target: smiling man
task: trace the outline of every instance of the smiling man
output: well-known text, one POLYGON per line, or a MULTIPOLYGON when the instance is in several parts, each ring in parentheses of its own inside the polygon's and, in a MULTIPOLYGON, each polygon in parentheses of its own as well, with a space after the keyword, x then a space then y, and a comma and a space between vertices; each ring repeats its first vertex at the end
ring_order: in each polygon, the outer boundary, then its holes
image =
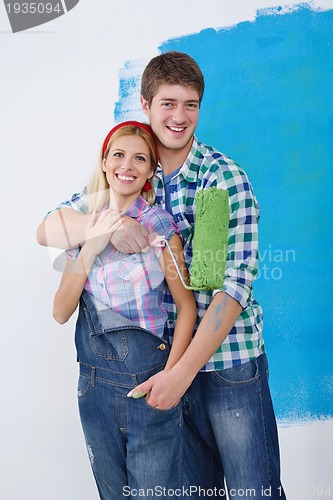
MULTIPOLYGON (((259 206, 246 173, 234 161, 215 149, 199 142, 195 134, 204 87, 204 78, 198 65, 188 54, 172 51, 153 58, 144 70, 141 87, 141 104, 157 139, 159 162, 155 177, 156 203, 170 212, 178 226, 182 236, 186 263, 190 269, 193 253, 192 247, 196 209, 195 196, 197 191, 214 186, 228 193, 230 217, 226 266, 223 286, 218 290, 195 292, 198 318, 192 342, 180 360, 169 370, 162 371, 133 390, 132 396, 149 393, 149 403, 165 411, 182 401, 184 421, 182 450, 185 474, 182 484, 206 488, 207 498, 213 487, 222 492, 225 482, 234 499, 244 498, 244 491, 254 492, 256 498, 264 498, 264 492, 269 490, 271 499, 286 498, 280 480, 279 448, 276 423, 268 383, 268 369, 262 332, 262 309, 253 297, 252 284, 258 271, 258 234, 259 206)), ((38 240, 41 244, 66 248, 69 244, 76 245, 83 241, 86 224, 84 193, 60 205, 38 228, 38 240)), ((111 241, 117 249, 126 252, 140 252, 149 244, 148 236, 136 222, 125 218, 123 228, 113 234, 111 241)), ((168 312, 167 330, 171 340, 177 312, 170 294, 166 289, 164 304, 168 312)), ((191 498, 205 498, 204 490, 198 489, 198 497, 193 494, 191 498)))
POLYGON ((141 99, 142 109, 147 116, 157 138, 159 155, 164 174, 168 175, 181 165, 191 149, 194 137, 194 132, 198 122, 200 101, 197 90, 181 85, 173 85, 163 84, 159 88, 154 97, 145 99, 142 94, 141 99))

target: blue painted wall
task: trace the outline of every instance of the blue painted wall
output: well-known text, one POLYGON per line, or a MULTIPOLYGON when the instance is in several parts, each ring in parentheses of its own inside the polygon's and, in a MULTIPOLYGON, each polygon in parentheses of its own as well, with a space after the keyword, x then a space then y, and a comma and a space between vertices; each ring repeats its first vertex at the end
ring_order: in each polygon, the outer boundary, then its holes
MULTIPOLYGON (((255 21, 241 23, 231 28, 218 30, 208 29, 197 34, 169 40, 160 47, 160 51, 177 50, 189 53, 197 60, 205 75, 206 87, 197 134, 201 141, 214 145, 243 166, 249 175, 262 210, 260 226, 260 276, 254 286, 257 300, 264 306, 265 338, 271 369, 271 385, 277 417, 282 420, 296 421, 308 419, 333 417, 333 303, 332 262, 333 256, 331 182, 333 147, 333 10, 318 12, 305 5, 282 15, 279 8, 259 12, 255 21)), ((115 112, 117 121, 121 118, 121 111, 127 108, 129 80, 120 82, 120 99, 115 112)), ((133 75, 133 85, 139 85, 138 75, 133 75)))

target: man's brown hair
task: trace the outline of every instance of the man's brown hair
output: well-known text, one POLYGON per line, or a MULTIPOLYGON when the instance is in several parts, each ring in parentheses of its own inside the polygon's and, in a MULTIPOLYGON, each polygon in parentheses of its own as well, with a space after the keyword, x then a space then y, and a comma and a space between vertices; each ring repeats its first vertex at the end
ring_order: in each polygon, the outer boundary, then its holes
POLYGON ((199 103, 201 103, 204 91, 204 77, 196 61, 186 53, 175 51, 169 51, 153 58, 146 67, 142 75, 141 84, 141 95, 147 102, 150 107, 153 98, 158 92, 159 88, 162 84, 177 85, 181 85, 191 87, 198 91, 199 97, 199 103))

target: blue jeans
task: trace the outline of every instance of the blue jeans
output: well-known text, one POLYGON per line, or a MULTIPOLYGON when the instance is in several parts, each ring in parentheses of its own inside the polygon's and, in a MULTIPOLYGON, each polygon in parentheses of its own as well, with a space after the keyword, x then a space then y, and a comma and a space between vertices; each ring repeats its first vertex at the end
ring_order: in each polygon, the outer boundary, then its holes
POLYGON ((255 360, 232 368, 213 372, 199 372, 183 399, 183 411, 185 420, 183 441, 186 471, 193 485, 200 485, 205 488, 212 488, 223 493, 223 475, 225 479, 230 499, 265 498, 280 500, 286 498, 280 481, 280 465, 277 429, 268 383, 268 368, 266 356, 264 353, 255 360), (212 453, 207 469, 203 471, 200 453, 196 451, 199 442, 202 450, 205 445, 212 453))
POLYGON ((139 399, 127 398, 127 392, 164 368, 169 352, 169 346, 166 340, 160 338, 143 329, 132 324, 110 310, 106 310, 98 312, 89 293, 83 292, 81 300, 75 338, 80 369, 78 388, 79 411, 89 457, 101 500, 128 498, 136 496, 149 499, 166 498, 173 497, 173 491, 181 486, 183 418, 180 404, 169 410, 161 410, 151 407, 144 397, 139 399))

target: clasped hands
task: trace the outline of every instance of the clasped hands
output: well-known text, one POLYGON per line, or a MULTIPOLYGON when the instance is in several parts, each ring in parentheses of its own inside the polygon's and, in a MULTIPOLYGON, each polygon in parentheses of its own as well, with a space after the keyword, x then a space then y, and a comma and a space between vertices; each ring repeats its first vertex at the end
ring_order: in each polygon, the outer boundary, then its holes
POLYGON ((145 227, 134 219, 122 213, 121 211, 108 208, 104 210, 99 214, 94 211, 91 215, 88 222, 85 234, 85 239, 86 245, 92 246, 96 255, 102 252, 109 242, 119 251, 124 254, 145 252, 148 251, 150 245, 154 243, 157 233, 148 233, 145 227))

